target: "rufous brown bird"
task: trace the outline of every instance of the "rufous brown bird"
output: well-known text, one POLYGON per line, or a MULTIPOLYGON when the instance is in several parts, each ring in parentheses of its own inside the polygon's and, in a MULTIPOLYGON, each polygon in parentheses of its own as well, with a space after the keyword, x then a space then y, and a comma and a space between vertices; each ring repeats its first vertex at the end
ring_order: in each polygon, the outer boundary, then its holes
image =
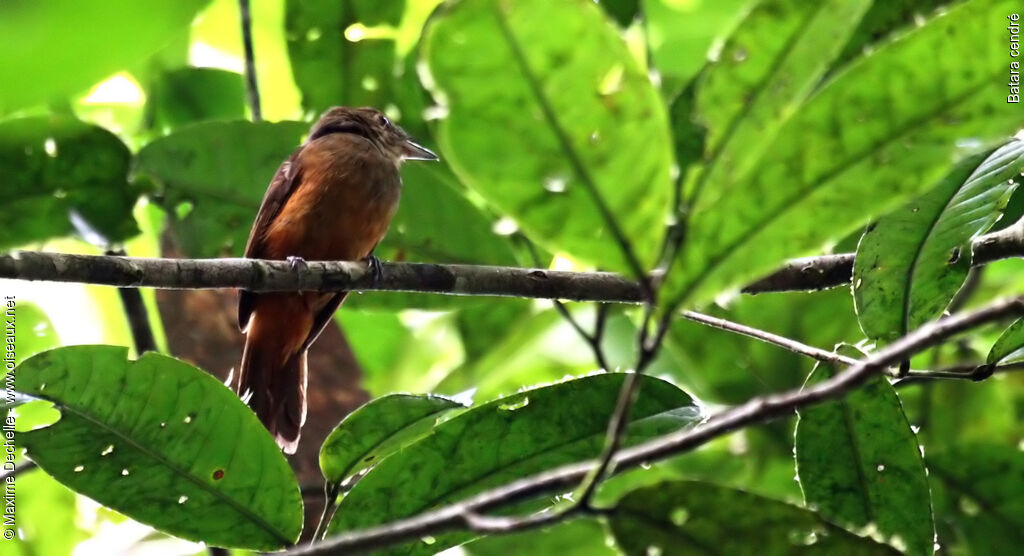
MULTIPOLYGON (((286 259, 300 266, 303 260, 327 260, 368 261, 377 270, 372 252, 386 232, 398 205, 401 187, 399 168, 403 160, 437 160, 436 154, 412 141, 409 135, 376 109, 337 107, 329 110, 312 126, 307 140, 280 166, 269 185, 246 245, 245 258, 286 259)), ((348 293, 305 292, 257 293, 242 291, 239 298, 238 325, 247 335, 239 370, 230 379, 231 386, 252 408, 286 453, 295 452, 306 413, 307 351, 348 293)))

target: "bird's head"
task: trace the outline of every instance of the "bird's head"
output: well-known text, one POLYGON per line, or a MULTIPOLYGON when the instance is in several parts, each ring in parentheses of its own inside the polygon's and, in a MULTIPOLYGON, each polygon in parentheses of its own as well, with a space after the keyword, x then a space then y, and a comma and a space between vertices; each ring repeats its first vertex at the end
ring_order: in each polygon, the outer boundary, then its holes
POLYGON ((311 128, 308 141, 313 141, 321 137, 336 133, 345 133, 357 135, 367 139, 387 155, 393 158, 396 164, 404 160, 438 160, 438 156, 428 149, 414 142, 404 130, 392 123, 386 115, 374 108, 360 108, 334 107, 325 112, 311 128))

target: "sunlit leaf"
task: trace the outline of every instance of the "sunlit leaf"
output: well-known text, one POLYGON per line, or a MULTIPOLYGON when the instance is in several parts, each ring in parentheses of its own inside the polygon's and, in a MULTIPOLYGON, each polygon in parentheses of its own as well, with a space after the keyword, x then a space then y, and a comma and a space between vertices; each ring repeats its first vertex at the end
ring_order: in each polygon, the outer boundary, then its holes
POLYGON ((52 402, 62 412, 59 422, 17 436, 27 453, 41 468, 68 487, 134 519, 180 537, 213 545, 264 550, 280 548, 296 541, 302 526, 302 504, 295 478, 276 444, 253 413, 227 388, 210 375, 183 362, 150 352, 134 362, 126 360, 127 348, 111 346, 79 346, 56 349, 35 356, 16 368, 16 391, 52 402))
POLYGON ((995 223, 1017 184, 1012 180, 1024 169, 1024 141, 1016 140, 996 150, 969 158, 960 164, 931 191, 881 218, 866 231, 858 246, 853 278, 855 303, 861 325, 867 337, 891 341, 939 315, 963 284, 971 266, 971 240, 985 232, 995 223))
POLYGON ((1024 121, 1024 116, 1006 103, 1006 54, 1001 21, 1013 10, 1012 2, 967 1, 850 65, 816 93, 788 120, 752 171, 739 181, 710 184, 693 210, 685 249, 663 287, 662 297, 668 305, 681 301, 701 302, 768 271, 787 258, 818 252, 828 240, 837 240, 865 220, 936 181, 948 171, 959 152, 958 141, 969 147, 1012 134, 1024 121), (933 56, 938 50, 972 52, 971 58, 933 56))
POLYGON ((567 2, 467 0, 444 8, 426 32, 423 52, 429 67, 434 97, 450 114, 439 122, 438 137, 443 156, 462 180, 518 223, 525 233, 549 249, 563 251, 607 269, 623 270, 631 268, 612 233, 611 218, 631 243, 641 266, 649 266, 657 253, 671 195, 669 133, 665 108, 647 75, 637 65, 616 30, 593 3, 577 0, 567 2))
MULTIPOLYGON (((527 391, 472 408, 437 426, 430 435, 386 459, 355 485, 342 500, 328 533, 336 533, 407 517, 441 504, 456 501, 488 487, 492 487, 556 466, 597 456, 603 444, 605 430, 625 374, 602 374, 527 391)), ((669 383, 643 376, 640 394, 632 414, 631 425, 625 439, 630 444, 693 424, 700 413, 690 397, 669 383)), ((422 543, 398 549, 397 553, 432 553, 465 539, 461 534, 440 537, 432 544, 422 543)))
POLYGON ((44 104, 77 92, 114 73, 142 61, 188 27, 197 12, 209 0, 189 0, 170 2, 145 2, 123 1, 114 3, 95 0, 63 0, 54 2, 5 2, 0 5, 0 37, 4 37, 0 50, 0 107, 0 113, 35 104, 44 104))
POLYGON ((1019 360, 1024 354, 1024 318, 1017 320, 1002 333, 992 347, 987 357, 987 364, 993 364, 1004 362, 1009 362, 1019 360))

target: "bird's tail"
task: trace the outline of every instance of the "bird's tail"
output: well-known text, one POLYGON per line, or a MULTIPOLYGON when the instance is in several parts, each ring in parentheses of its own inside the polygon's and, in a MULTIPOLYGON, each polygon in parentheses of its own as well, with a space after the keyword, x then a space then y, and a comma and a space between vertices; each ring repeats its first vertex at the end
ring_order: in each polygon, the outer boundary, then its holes
POLYGON ((281 323, 262 319, 258 313, 252 316, 238 373, 234 375, 231 386, 254 411, 285 453, 294 454, 297 447, 301 429, 306 417, 307 351, 301 342, 290 342, 287 334, 282 335, 280 329, 281 323))

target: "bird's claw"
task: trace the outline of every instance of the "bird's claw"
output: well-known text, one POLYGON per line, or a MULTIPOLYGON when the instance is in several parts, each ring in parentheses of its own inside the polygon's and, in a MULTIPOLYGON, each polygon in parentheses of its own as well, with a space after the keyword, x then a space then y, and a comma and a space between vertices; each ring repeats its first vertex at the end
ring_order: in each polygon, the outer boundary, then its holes
POLYGON ((368 266, 369 271, 375 282, 377 282, 381 280, 383 276, 382 264, 379 258, 374 255, 370 254, 363 259, 368 266))
POLYGON ((290 265, 292 270, 294 271, 298 270, 307 266, 306 261, 302 257, 296 256, 288 256, 286 259, 290 265))

